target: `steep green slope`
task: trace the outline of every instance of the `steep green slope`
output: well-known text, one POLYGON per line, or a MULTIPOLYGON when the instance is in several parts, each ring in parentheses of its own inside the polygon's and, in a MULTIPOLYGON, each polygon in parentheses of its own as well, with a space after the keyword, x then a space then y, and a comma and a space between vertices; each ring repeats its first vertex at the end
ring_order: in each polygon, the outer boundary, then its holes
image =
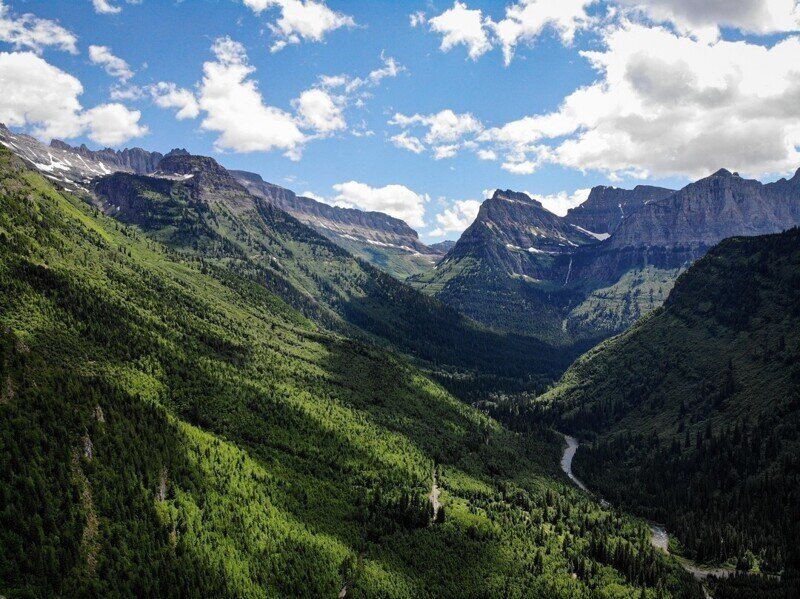
POLYGON ((241 597, 334 596, 346 585, 346 596, 618 597, 699 597, 699 589, 670 561, 649 547, 645 526, 600 508, 570 488, 550 479, 560 447, 546 436, 517 436, 460 402, 397 357, 320 330, 262 286, 215 265, 186 258, 56 190, 40 176, 26 170, 4 150, 0 153, 0 588, 4 596, 234 596, 241 597), (428 494, 437 480, 443 506, 434 523, 428 494))
POLYGON ((608 500, 666 524, 677 536, 686 554, 701 561, 739 563, 741 567, 793 572, 797 567, 798 499, 800 489, 800 233, 797 228, 781 234, 751 238, 732 238, 721 243, 680 277, 664 306, 622 335, 586 354, 570 368, 558 385, 538 401, 537 411, 551 407, 559 427, 595 441, 591 448, 581 448, 576 458, 577 471, 608 500))
POLYGON ((300 311, 327 328, 351 335, 359 335, 417 358, 425 367, 440 372, 444 381, 478 390, 485 388, 535 388, 563 372, 574 355, 556 351, 544 343, 522 335, 496 334, 470 321, 451 308, 408 287, 387 274, 354 257, 340 247, 263 198, 252 195, 211 158, 195 156, 167 156, 159 167, 175 177, 169 179, 118 173, 101 179, 96 186, 104 211, 125 223, 136 225, 152 237, 183 253, 262 283, 300 311))

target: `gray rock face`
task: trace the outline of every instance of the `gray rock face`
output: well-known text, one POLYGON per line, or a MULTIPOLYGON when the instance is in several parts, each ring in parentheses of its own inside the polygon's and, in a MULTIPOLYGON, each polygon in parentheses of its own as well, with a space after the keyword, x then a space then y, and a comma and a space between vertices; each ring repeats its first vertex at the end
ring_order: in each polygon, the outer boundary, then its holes
POLYGON ((78 147, 72 146, 60 140, 52 140, 49 147, 66 152, 75 154, 93 162, 102 162, 108 165, 113 170, 129 171, 138 174, 148 174, 157 170, 159 162, 164 157, 160 152, 150 152, 138 147, 116 151, 110 148, 95 151, 91 150, 84 144, 78 147))
POLYGON ((484 201, 474 222, 463 234, 446 258, 447 262, 469 259, 479 261, 483 268, 490 268, 508 274, 521 274, 538 278, 542 276, 543 262, 550 262, 557 256, 571 253, 580 246, 598 242, 594 237, 567 223, 560 217, 546 210, 540 202, 523 193, 497 190, 493 197, 484 201))
POLYGON ((285 188, 266 182, 257 174, 244 171, 231 171, 238 181, 253 194, 264 198, 277 207, 291 214, 303 223, 311 226, 333 240, 341 239, 373 245, 377 248, 391 248, 408 252, 429 255, 434 259, 442 256, 443 252, 432 249, 421 242, 416 231, 403 221, 380 212, 370 212, 354 209, 331 206, 306 197, 300 196, 285 188))
POLYGON ((444 255, 451 251, 458 241, 453 240, 446 240, 441 242, 430 244, 428 247, 438 253, 444 255))
POLYGON ((84 145, 75 147, 58 140, 53 140, 49 146, 28 135, 15 133, 0 123, 0 143, 28 162, 50 179, 70 191, 88 193, 91 180, 116 172, 124 172, 142 174, 148 174, 156 171, 163 155, 157 152, 149 152, 140 148, 126 149, 118 151, 108 148, 96 151, 90 150, 84 145))
POLYGON ((737 236, 751 236, 778 232, 800 224, 800 171, 791 179, 768 184, 742 178, 722 168, 712 175, 689 185, 665 199, 648 203, 628 219, 624 220, 608 242, 608 247, 617 249, 628 247, 698 248, 709 247, 728 237, 737 236))
POLYGON ((594 187, 586 201, 578 206, 569 210, 565 218, 567 222, 583 229, 597 234, 598 238, 603 238, 613 233, 625 218, 629 218, 643 206, 651 202, 663 199, 675 192, 670 189, 643 185, 639 185, 632 190, 603 186, 594 187))

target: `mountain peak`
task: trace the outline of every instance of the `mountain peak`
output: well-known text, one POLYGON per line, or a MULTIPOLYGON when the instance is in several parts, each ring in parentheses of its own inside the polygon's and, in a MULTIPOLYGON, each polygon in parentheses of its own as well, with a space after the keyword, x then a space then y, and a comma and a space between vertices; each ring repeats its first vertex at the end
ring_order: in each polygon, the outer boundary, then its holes
MULTIPOLYGON (((728 170, 723 168, 722 168, 717 171, 710 176, 713 177, 732 177, 735 175, 728 170)), ((738 172, 737 175, 738 177, 738 172)))
POLYGON ((539 201, 532 198, 528 194, 521 192, 516 192, 509 189, 505 190, 497 189, 491 199, 496 200, 503 200, 536 205, 541 207, 542 205, 539 201))

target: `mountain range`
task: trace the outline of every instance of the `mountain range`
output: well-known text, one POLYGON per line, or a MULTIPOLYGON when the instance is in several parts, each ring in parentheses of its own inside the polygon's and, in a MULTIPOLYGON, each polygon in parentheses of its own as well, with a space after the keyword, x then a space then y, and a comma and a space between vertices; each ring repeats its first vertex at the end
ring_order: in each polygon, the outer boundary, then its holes
POLYGON ((800 224, 800 170, 794 177, 767 184, 745 179, 723 169, 678 191, 642 186, 629 190, 602 187, 594 188, 586 202, 559 218, 526 194, 498 191, 483 204, 475 222, 463 234, 456 245, 434 269, 410 279, 412 285, 497 330, 522 331, 561 346, 586 340, 597 341, 624 330, 640 317, 662 304, 679 274, 721 240, 729 236, 775 233, 800 224))
MULTIPOLYGON (((401 279, 427 270, 445 254, 449 246, 427 246, 420 241, 417 233, 403 221, 382 213, 335 207, 309 198, 298 196, 292 191, 264 181, 260 175, 243 171, 231 171, 234 177, 251 193, 265 199, 327 237, 356 256, 401 279)), ((75 147, 59 140, 53 140, 49 146, 30 136, 14 133, 0 123, 0 142, 39 170, 47 177, 69 190, 87 192, 92 179, 115 172, 149 175, 157 172, 164 155, 138 148, 91 150, 84 145, 75 147)), ((166 155, 189 155, 184 149, 174 149, 166 155)))
MULTIPOLYGON (((590 596, 590 589, 615 589, 625 597, 655 588, 669 596, 700 597, 700 590, 675 561, 650 547, 644 526, 552 481, 560 443, 551 426, 592 442, 575 456, 577 473, 612 504, 665 524, 674 536, 671 550, 696 560, 778 575, 791 595, 799 558, 793 550, 797 428, 798 232, 791 228, 800 222, 800 174, 766 185, 723 170, 676 191, 657 187, 593 188, 586 202, 560 217, 526 194, 500 189, 482 204, 476 220, 455 243, 427 247, 405 222, 383 214, 331 206, 180 149, 163 154, 137 149, 95 151, 54 141, 49 145, 0 127, 0 287, 0 425, 13 457, 2 463, 3 547, 25 559, 0 559, 1 580, 45 594, 120 592, 167 593, 176 586, 168 571, 189 570, 197 587, 241 594, 268 587, 277 594, 452 595, 465 584, 477 594, 504 596, 510 582, 548 596, 590 596), (21 502, 13 490, 27 485, 15 463, 40 480, 37 501, 21 502), (458 546, 458 559, 443 567, 431 567, 443 546, 458 546), (517 557, 486 565, 485 543, 517 557), (252 549, 284 530, 269 556, 252 549), (233 575, 244 558, 252 575, 233 575), (576 360, 585 349, 622 331, 576 360)), ((742 584, 769 587, 771 578, 746 578, 742 584)))

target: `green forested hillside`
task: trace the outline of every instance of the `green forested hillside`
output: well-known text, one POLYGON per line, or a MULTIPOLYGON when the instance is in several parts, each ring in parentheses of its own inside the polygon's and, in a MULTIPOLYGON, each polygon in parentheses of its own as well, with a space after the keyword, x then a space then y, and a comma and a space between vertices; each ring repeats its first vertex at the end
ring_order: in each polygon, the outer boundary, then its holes
POLYGON ((121 221, 136 226, 171 249, 208 265, 216 265, 265 285, 291 305, 326 328, 394 348, 410 356, 440 376, 440 380, 458 392, 504 389, 539 389, 563 372, 575 355, 557 350, 528 336, 495 333, 467 319, 453 309, 402 284, 393 277, 356 258, 337 245, 261 197, 252 195, 212 158, 197 156, 171 156, 162 161, 160 169, 189 177, 175 180, 118 173, 101 179, 95 186, 105 212, 121 221))
POLYGON ((256 282, 218 264, 177 253, 64 194, 0 149, 0 594, 7 596, 152 596, 327 597, 345 591, 346 597, 665 597, 701 597, 700 590, 677 565, 650 547, 645 525, 608 511, 552 478, 560 445, 545 433, 517 436, 457 400, 403 360, 378 349, 325 332, 256 282), (429 496, 436 480, 443 504, 435 518, 429 496))
POLYGON ((663 308, 576 361, 557 386, 540 399, 534 410, 544 410, 562 428, 595 442, 577 453, 576 470, 609 501, 632 509, 667 526, 676 535, 685 554, 702 562, 731 563, 745 570, 784 571, 785 580, 797 575, 800 483, 800 229, 776 235, 725 240, 681 276, 663 308))

